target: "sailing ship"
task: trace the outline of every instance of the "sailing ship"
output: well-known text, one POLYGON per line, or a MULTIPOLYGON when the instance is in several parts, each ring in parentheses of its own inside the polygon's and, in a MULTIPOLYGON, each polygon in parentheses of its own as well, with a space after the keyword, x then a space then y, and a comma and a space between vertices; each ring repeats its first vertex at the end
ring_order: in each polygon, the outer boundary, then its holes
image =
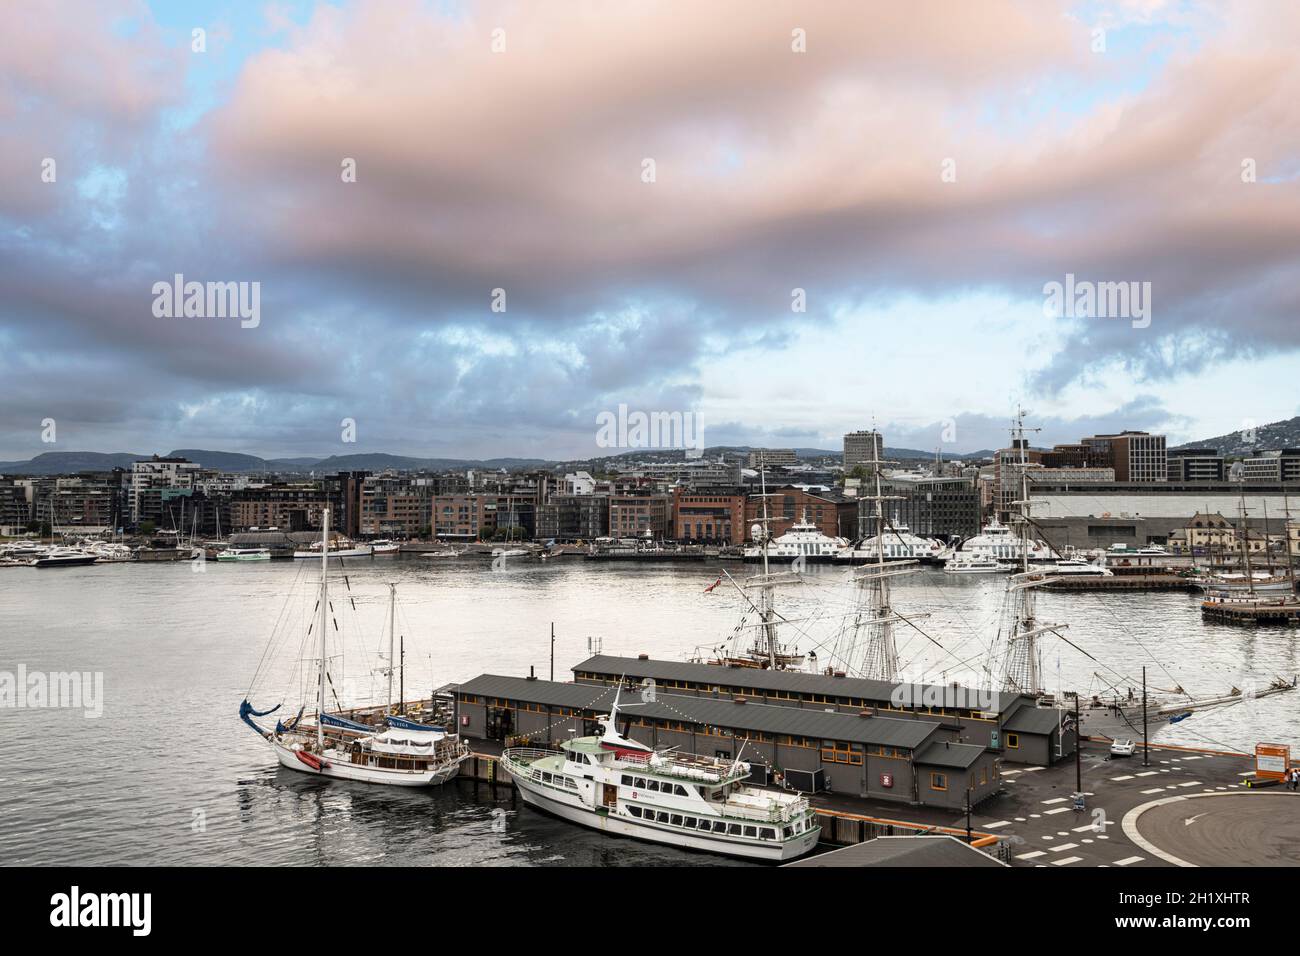
POLYGON ((360 782, 411 787, 443 784, 456 775, 470 751, 458 735, 449 733, 444 727, 429 725, 406 718, 393 696, 395 613, 395 585, 390 585, 390 610, 388 674, 388 703, 382 718, 386 726, 381 728, 357 721, 356 714, 344 715, 327 711, 326 690, 335 685, 330 676, 327 640, 331 618, 329 595, 329 510, 323 512, 323 531, 317 617, 310 625, 318 630, 318 656, 315 661, 317 693, 314 718, 306 713, 308 703, 304 701, 296 717, 286 724, 278 720, 273 731, 258 725, 253 718, 269 716, 279 710, 284 701, 264 711, 255 710, 246 695, 239 708, 239 718, 267 742, 281 766, 314 775, 360 782))
POLYGON ((657 751, 618 732, 619 698, 617 691, 608 716, 595 718, 602 733, 562 742, 558 751, 532 748, 508 748, 502 754, 501 765, 527 804, 575 823, 608 833, 674 846, 758 860, 787 861, 813 850, 821 832, 808 800, 801 795, 746 786, 751 766, 740 760, 687 754, 672 750, 657 751))
MULTIPOLYGON (((1007 691, 1035 696, 1039 706, 1057 706, 1057 701, 1044 687, 1039 637, 1049 633, 1093 660, 1097 660, 1063 634, 1070 625, 1039 620, 1035 605, 1035 589, 1062 579, 1050 565, 1031 568, 1029 540, 1032 507, 1038 503, 1030 499, 1025 453, 1024 411, 1019 409, 1012 432, 1013 446, 1020 448, 1020 497, 1013 505, 1017 510, 1013 519, 1022 545, 1019 551, 1020 570, 1008 579, 1005 608, 1009 612, 1010 624, 999 636, 1002 649, 1002 688, 1007 691)), ((1146 722, 1146 726, 1177 723, 1201 711, 1296 689, 1296 682, 1275 678, 1267 687, 1247 696, 1235 687, 1225 694, 1195 697, 1179 686, 1154 696, 1144 693, 1140 699, 1130 686, 1124 694, 1119 693, 1119 681, 1096 675, 1109 685, 1105 692, 1092 695, 1088 701, 1079 692, 1066 692, 1065 697, 1074 697, 1080 713, 1081 733, 1113 739, 1131 738, 1146 722)))
POLYGON ((751 538, 756 542, 762 566, 761 574, 750 576, 742 585, 724 570, 723 574, 741 596, 748 609, 734 629, 729 645, 718 650, 721 656, 710 659, 709 663, 780 670, 799 670, 815 658, 815 651, 805 654, 798 647, 780 642, 778 630, 779 623, 794 623, 775 611, 775 587, 801 583, 802 579, 797 571, 772 574, 770 567, 771 536, 769 530, 770 518, 765 481, 765 468, 760 460, 760 499, 762 503, 762 517, 751 527, 751 538), (758 615, 758 623, 750 624, 747 619, 750 612, 758 615), (749 596, 751 591, 759 591, 758 604, 749 596))

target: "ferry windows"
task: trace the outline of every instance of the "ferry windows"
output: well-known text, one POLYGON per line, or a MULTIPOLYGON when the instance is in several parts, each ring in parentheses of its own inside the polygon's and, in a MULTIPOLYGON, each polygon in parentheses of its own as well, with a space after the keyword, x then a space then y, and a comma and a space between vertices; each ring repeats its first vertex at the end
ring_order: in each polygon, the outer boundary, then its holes
POLYGON ((775 838, 775 831, 768 828, 763 828, 760 832, 760 838, 769 840, 775 838))
POLYGON ((658 812, 656 818, 657 822, 667 824, 669 821, 669 814, 665 812, 658 812))
POLYGON ((658 780, 651 779, 648 781, 647 788, 648 790, 654 792, 658 792, 660 788, 658 780))
POLYGON ((683 816, 678 814, 671 815, 671 825, 679 827, 683 825, 683 816))
POLYGON ((629 813, 633 816, 640 819, 642 815, 642 811, 640 807, 633 805, 627 807, 629 813))
POLYGON ((692 817, 685 817, 683 825, 688 828, 695 829, 697 826, 697 822, 696 818, 692 817))
POLYGON ((721 788, 713 791, 711 795, 711 800, 715 802, 719 802, 723 800, 724 796, 724 792, 721 788))
POLYGON ((711 829, 711 822, 706 819, 700 819, 698 822, 698 829, 703 831, 707 831, 711 829))
POLYGON ((736 824, 729 824, 727 831, 728 835, 740 836, 742 831, 741 825, 736 824))
POLYGON ((629 775, 621 775, 621 782, 623 786, 632 787, 633 785, 633 778, 629 775))
POLYGON ((930 777, 930 783, 931 789, 939 791, 946 791, 947 787, 947 775, 942 773, 931 772, 930 777))
POLYGON ((718 833, 725 833, 727 826, 723 821, 713 821, 712 828, 713 832, 718 833))
POLYGON ((548 772, 542 772, 542 782, 547 783, 553 783, 553 777, 552 773, 548 772))
POLYGON ((793 831, 791 827, 787 826, 783 828, 783 836, 786 840, 793 836, 793 831))
POLYGON ((639 789, 647 789, 647 783, 646 778, 636 777, 634 786, 639 789))
POLYGON ((754 826, 745 826, 744 828, 743 835, 747 837, 753 838, 757 837, 757 828, 754 826))
POLYGON ((674 795, 684 797, 691 796, 686 789, 680 785, 674 785, 673 791, 674 795))

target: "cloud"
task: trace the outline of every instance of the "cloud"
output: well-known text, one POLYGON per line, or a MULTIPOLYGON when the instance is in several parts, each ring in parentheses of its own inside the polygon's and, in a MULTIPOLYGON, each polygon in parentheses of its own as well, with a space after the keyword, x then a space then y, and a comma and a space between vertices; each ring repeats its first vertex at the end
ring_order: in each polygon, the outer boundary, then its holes
MULTIPOLYGON (((28 453, 31 411, 62 402, 46 371, 72 372, 113 400, 122 439, 197 435, 325 451, 340 414, 367 423, 360 433, 418 452, 541 453, 588 447, 595 413, 618 405, 688 411, 717 393, 746 394, 736 431, 804 434, 761 383, 788 350, 842 321, 912 299, 948 303, 951 325, 969 321, 962 308, 990 294, 1039 309, 1044 283, 1064 278, 1151 281, 1154 305, 1149 329, 1110 319, 1065 321, 1041 337, 1052 351, 1023 357, 1004 344, 1006 388, 1051 402, 1120 367, 1142 394, 1233 358, 1297 353, 1300 146, 1300 16, 1291 7, 1208 2, 819 4, 726 2, 605 5, 487 2, 462 7, 400 1, 318 5, 304 18, 269 7, 263 22, 224 24, 203 65, 229 77, 196 93, 188 37, 158 26, 146 5, 128 2, 62 6, 0 36, 0 371, 20 402, 0 415, 0 447, 28 453), (148 310, 150 285, 179 272, 195 279, 261 281, 265 320, 256 331, 205 321, 157 321, 148 310), (60 184, 39 182, 40 157, 60 156, 60 184), (1107 53, 1090 50, 1095 25, 1107 29, 1107 53), (720 378, 740 354, 749 379, 720 378), (808 312, 791 312, 793 288, 806 290, 808 312), (807 53, 791 51, 792 30, 805 31, 807 53), (496 288, 507 292, 506 312, 489 308, 496 288), (356 160, 357 182, 340 177, 343 160, 356 160), (1241 181, 1245 159, 1256 163, 1258 182, 1241 181), (644 159, 655 160, 655 182, 642 181, 644 159), (951 158, 957 181, 940 177, 951 158)), ((884 366, 916 335, 941 344, 953 331, 902 329, 881 340, 884 366)), ((1156 405, 1113 403, 1109 429, 1161 418, 1156 405)), ((900 435, 954 415, 919 394, 900 435)), ((985 409, 965 410, 983 445, 1005 426, 985 409)), ((863 369, 827 374, 826 390, 859 387, 863 369)), ((109 427, 68 405, 91 432, 109 427)))

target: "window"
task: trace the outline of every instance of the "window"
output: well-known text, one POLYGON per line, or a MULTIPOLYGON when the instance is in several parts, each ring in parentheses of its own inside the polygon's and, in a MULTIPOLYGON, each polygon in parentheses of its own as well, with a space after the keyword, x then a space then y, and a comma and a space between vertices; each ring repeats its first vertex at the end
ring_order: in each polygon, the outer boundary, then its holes
POLYGON ((711 822, 706 819, 700 819, 698 823, 698 829, 700 830, 707 831, 711 829, 711 822))
POLYGON ((1017 733, 1006 733, 1006 746, 1011 749, 1019 749, 1019 738, 1017 733))
POLYGON ((718 833, 725 833, 727 824, 721 821, 714 821, 712 825, 713 832, 718 833))
POLYGON ((736 824, 729 824, 727 831, 728 835, 733 835, 737 836, 741 835, 742 829, 740 825, 736 824))
POLYGON ((633 786, 633 778, 629 775, 621 775, 621 782, 623 786, 629 787, 633 786))
POLYGON ((930 783, 931 789, 944 792, 947 788, 947 781, 946 774, 935 772, 931 772, 930 777, 930 783))
POLYGON ((658 812, 656 818, 657 822, 665 824, 669 822, 669 814, 665 812, 658 812))
POLYGON ((683 786, 679 785, 674 785, 674 789, 673 791, 675 795, 684 797, 689 796, 688 792, 683 786))
POLYGON ((648 781, 648 785, 647 789, 653 792, 658 792, 660 788, 659 781, 652 779, 648 781))
POLYGON ((687 816, 684 820, 684 826, 688 828, 695 829, 697 828, 697 822, 696 818, 687 816))
POLYGON ((744 836, 753 838, 757 836, 757 828, 754 826, 745 826, 743 832, 744 836))
POLYGON ((628 806, 628 810, 631 815, 639 819, 642 815, 642 811, 640 807, 632 805, 634 806, 628 806))
POLYGON ((683 823, 683 819, 682 815, 678 814, 671 815, 671 825, 680 827, 683 823))

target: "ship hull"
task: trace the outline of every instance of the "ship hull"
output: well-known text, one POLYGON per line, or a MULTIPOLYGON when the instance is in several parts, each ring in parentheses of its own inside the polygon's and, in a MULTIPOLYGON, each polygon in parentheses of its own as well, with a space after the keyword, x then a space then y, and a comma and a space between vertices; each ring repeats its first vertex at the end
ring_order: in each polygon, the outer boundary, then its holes
POLYGON ((605 833, 682 848, 749 859, 782 862, 804 855, 815 847, 821 829, 813 828, 786 841, 761 844, 717 837, 707 836, 642 822, 612 813, 600 813, 586 806, 578 796, 541 790, 529 781, 511 775, 526 804, 570 822, 605 833))
POLYGON ((281 767, 316 776, 371 784, 412 787, 436 786, 443 784, 458 775, 460 762, 420 772, 388 770, 352 764, 346 758, 326 759, 318 769, 303 762, 295 751, 273 740, 269 740, 281 767))

